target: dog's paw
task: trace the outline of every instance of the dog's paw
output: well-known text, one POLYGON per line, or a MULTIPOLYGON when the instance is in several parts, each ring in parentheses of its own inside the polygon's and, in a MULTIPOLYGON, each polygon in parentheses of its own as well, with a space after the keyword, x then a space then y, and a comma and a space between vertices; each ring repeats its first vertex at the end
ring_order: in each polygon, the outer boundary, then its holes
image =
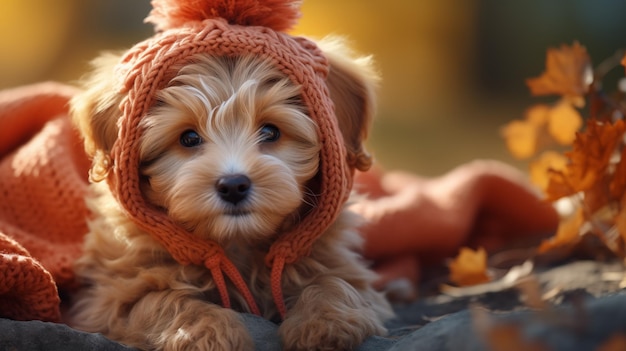
POLYGON ((385 330, 376 316, 370 311, 333 311, 328 314, 322 310, 308 315, 293 315, 285 319, 279 329, 279 333, 281 337, 285 351, 315 350, 352 350, 357 348, 368 336, 384 334, 385 330))
POLYGON ((225 351, 241 351, 254 350, 254 344, 252 339, 239 314, 231 310, 225 309, 219 311, 213 310, 205 314, 199 313, 192 318, 183 320, 181 316, 172 322, 172 325, 179 324, 177 327, 171 328, 159 338, 163 351, 204 351, 208 350, 225 351))

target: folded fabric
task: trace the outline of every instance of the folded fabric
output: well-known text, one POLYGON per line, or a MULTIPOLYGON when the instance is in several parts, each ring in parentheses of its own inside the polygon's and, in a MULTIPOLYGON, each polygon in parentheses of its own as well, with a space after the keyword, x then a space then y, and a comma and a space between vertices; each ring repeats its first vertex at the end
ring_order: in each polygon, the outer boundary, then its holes
POLYGON ((381 275, 379 285, 383 286, 390 280, 405 278, 416 283, 419 278, 419 265, 441 261, 456 254, 460 246, 482 247, 491 252, 500 249, 513 242, 542 237, 553 234, 559 224, 559 217, 553 205, 543 200, 537 189, 530 185, 523 173, 507 164, 492 160, 477 160, 463 164, 440 177, 424 178, 403 171, 390 171, 384 172, 379 169, 357 174, 354 186, 369 197, 356 203, 351 208, 366 218, 368 222, 361 230, 365 238, 364 255, 376 263, 375 267, 381 275))
MULTIPOLYGON (((89 213, 83 200, 87 190, 89 161, 84 153, 82 144, 68 117, 68 101, 75 92, 74 87, 48 82, 0 92, 0 317, 19 320, 61 321, 59 291, 70 291, 76 287, 72 264, 80 254, 83 238, 88 229, 86 223, 89 213)), ((357 175, 357 184, 370 196, 352 207, 368 219, 368 224, 362 228, 366 243, 364 254, 374 262, 382 277, 381 283, 400 276, 417 281, 419 261, 426 256, 436 260, 451 254, 463 244, 480 244, 492 249, 516 236, 550 232, 555 229, 559 218, 549 204, 543 203, 518 171, 499 162, 481 161, 466 164, 440 177, 425 179, 407 173, 374 171, 357 175)))
POLYGON ((57 289, 70 289, 75 285, 72 264, 81 252, 82 238, 87 231, 86 219, 88 214, 83 198, 87 187, 87 172, 89 163, 84 154, 82 143, 69 122, 67 102, 76 90, 71 87, 55 83, 43 83, 0 92, 0 316, 21 320, 37 319, 51 321, 61 321, 59 306, 60 300, 57 289))

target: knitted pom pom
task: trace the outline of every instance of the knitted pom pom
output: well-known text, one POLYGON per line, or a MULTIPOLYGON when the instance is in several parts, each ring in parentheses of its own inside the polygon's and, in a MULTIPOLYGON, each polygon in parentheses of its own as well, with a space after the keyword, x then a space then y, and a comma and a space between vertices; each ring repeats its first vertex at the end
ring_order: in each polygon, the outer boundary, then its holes
POLYGON ((300 10, 301 0, 152 0, 153 9, 145 21, 152 23, 158 31, 176 28, 187 22, 216 18, 223 18, 230 24, 253 26, 264 26, 277 31, 286 31, 295 25, 300 16, 300 10))

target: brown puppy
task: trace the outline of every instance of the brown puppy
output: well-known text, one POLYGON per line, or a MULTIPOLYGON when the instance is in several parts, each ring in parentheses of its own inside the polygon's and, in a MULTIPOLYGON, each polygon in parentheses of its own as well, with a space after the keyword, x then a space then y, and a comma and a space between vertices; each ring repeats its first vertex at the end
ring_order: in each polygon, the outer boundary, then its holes
MULTIPOLYGON (((279 316, 270 291, 270 273, 263 260, 278 233, 290 230, 316 203, 316 175, 320 166, 317 126, 309 116, 298 86, 272 65, 255 56, 223 57, 200 54, 178 69, 178 74, 156 95, 158 100, 141 122, 140 158, 141 190, 145 199, 195 236, 218 242, 241 273, 265 317, 273 320, 279 316)), ((74 327, 93 332, 99 332, 117 341, 144 349, 169 350, 247 350, 253 348, 251 339, 237 311, 249 312, 244 299, 237 291, 232 291, 232 309, 221 307, 218 291, 209 271, 203 267, 181 265, 156 241, 127 217, 106 184, 95 182, 88 202, 93 214, 83 256, 77 264, 77 274, 86 285, 73 305, 71 319, 74 327)), ((374 277, 357 253, 362 240, 355 229, 361 219, 345 209, 337 220, 315 243, 309 256, 285 267, 283 274, 283 292, 288 312, 279 330, 285 350, 352 349, 369 336, 384 334, 383 320, 392 314, 388 302, 370 286, 374 277)), ((350 159, 360 168, 367 168, 371 162, 362 145, 372 116, 377 77, 368 58, 354 58, 341 41, 327 39, 318 43, 331 63, 327 83, 350 159)), ((87 152, 95 159, 91 178, 102 181, 107 156, 118 135, 118 106, 124 96, 113 89, 112 66, 119 58, 111 56, 96 60, 96 70, 84 83, 85 91, 72 101, 74 119, 85 139, 87 152)))

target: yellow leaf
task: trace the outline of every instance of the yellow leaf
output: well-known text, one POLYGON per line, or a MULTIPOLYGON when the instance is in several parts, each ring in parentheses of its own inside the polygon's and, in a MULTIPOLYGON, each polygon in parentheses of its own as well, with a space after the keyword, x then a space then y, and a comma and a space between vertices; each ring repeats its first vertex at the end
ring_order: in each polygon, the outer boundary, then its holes
POLYGON ((555 151, 545 151, 534 161, 529 164, 530 181, 544 191, 547 189, 550 178, 550 170, 556 171, 560 171, 564 170, 567 164, 568 160, 564 155, 555 151))
POLYGON ((485 250, 482 247, 475 251, 466 247, 462 247, 459 254, 449 265, 450 273, 450 280, 459 286, 466 286, 484 283, 490 281, 490 279, 487 273, 487 255, 485 250))
POLYGON ((537 126, 524 120, 514 120, 503 127, 502 133, 509 151, 513 156, 519 159, 524 159, 530 157, 535 153, 538 136, 537 126))
POLYGON ((534 125, 538 127, 541 127, 547 123, 549 116, 551 108, 549 105, 543 104, 536 104, 527 109, 525 113, 525 120, 534 125))
POLYGON ((562 145, 571 145, 574 141, 576 137, 576 132, 582 127, 582 118, 577 110, 571 106, 571 105, 567 100, 563 100, 550 110, 548 122, 548 131, 555 140, 562 145))

